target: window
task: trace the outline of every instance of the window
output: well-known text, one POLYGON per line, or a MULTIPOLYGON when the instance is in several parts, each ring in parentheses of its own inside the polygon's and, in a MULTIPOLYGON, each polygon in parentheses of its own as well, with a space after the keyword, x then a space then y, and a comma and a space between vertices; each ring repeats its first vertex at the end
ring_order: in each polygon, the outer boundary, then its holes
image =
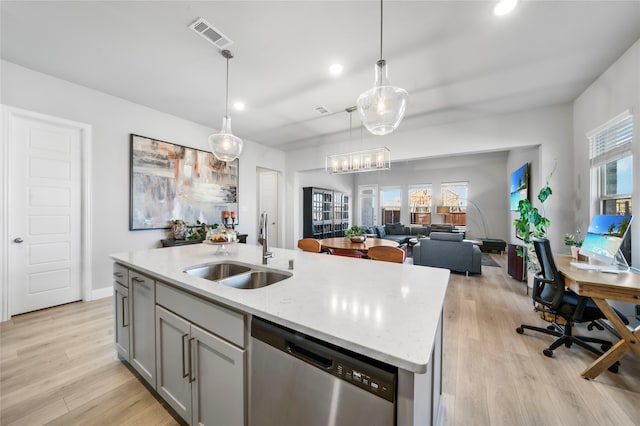
POLYGON ((466 226, 466 214, 468 194, 468 182, 456 182, 452 183, 441 183, 442 199, 442 203, 443 209, 438 208, 438 212, 443 212, 444 216, 444 222, 460 226, 466 226))
MULTIPOLYGON (((632 142, 633 138, 633 117, 628 111, 611 120, 587 135, 590 145, 591 181, 591 193, 595 202, 593 214, 622 215, 632 215, 633 169, 632 142)), ((631 259, 631 238, 630 231, 621 249, 629 263, 631 259)))
POLYGON ((410 213, 410 224, 431 224, 432 185, 430 184, 425 184, 423 185, 412 185, 408 187, 408 198, 410 213))
POLYGON ((401 212, 401 189, 398 187, 391 187, 387 188, 382 188, 380 192, 380 200, 382 216, 382 224, 400 222, 401 212))

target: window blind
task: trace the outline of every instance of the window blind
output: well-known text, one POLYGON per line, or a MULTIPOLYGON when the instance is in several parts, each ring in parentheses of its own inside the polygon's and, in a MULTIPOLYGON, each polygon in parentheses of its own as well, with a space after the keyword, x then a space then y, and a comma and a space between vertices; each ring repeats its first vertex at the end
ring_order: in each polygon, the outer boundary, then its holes
POLYGON ((587 135, 590 142, 590 158, 592 165, 600 165, 617 159, 627 155, 630 151, 633 138, 633 116, 628 112, 619 116, 597 129, 591 132, 587 135))

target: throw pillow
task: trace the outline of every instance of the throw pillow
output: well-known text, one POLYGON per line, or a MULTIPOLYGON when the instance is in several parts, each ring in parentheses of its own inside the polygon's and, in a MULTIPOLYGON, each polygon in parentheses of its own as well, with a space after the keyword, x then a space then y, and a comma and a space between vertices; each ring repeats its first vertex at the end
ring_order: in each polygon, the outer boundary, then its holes
POLYGON ((389 223, 385 224, 385 230, 386 234, 393 235, 403 235, 404 233, 404 228, 402 224, 400 223, 389 223))
POLYGON ((377 233, 379 238, 383 238, 386 237, 385 227, 383 226, 376 226, 377 233))

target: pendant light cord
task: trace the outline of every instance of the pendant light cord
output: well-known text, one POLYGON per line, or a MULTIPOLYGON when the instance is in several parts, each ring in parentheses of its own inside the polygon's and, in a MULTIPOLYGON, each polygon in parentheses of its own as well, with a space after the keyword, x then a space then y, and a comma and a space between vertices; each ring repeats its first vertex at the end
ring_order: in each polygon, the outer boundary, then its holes
POLYGON ((384 59, 383 58, 383 0, 381 0, 380 3, 380 17, 381 15, 380 22, 380 60, 384 59))
POLYGON ((225 107, 225 116, 228 117, 228 102, 229 82, 229 55, 226 55, 226 86, 225 107))

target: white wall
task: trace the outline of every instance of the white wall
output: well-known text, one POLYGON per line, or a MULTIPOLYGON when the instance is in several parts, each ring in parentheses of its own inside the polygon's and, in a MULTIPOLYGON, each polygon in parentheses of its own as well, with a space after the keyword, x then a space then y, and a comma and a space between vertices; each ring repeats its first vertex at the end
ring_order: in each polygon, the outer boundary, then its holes
POLYGON ((454 156, 432 159, 393 162, 390 170, 356 175, 355 183, 356 187, 360 185, 377 184, 379 188, 386 186, 397 186, 402 188, 401 222, 407 226, 410 220, 407 190, 409 185, 420 184, 432 184, 433 208, 432 223, 443 223, 444 216, 435 213, 435 206, 441 205, 441 183, 446 182, 469 181, 469 199, 471 203, 467 209, 467 238, 487 237, 507 240, 507 232, 503 225, 508 217, 508 186, 505 181, 507 153, 503 152, 490 153, 454 156), (485 234, 483 222, 483 216, 487 229, 485 234))
MULTIPOLYGON (((554 247, 562 247, 564 234, 573 230, 572 213, 572 204, 564 202, 573 198, 574 189, 572 179, 572 110, 570 104, 562 104, 507 114, 495 115, 472 120, 416 129, 415 119, 405 131, 402 123, 399 131, 384 137, 369 137, 360 143, 362 148, 372 148, 376 146, 390 147, 393 165, 407 160, 448 157, 463 154, 510 151, 516 149, 528 149, 539 146, 539 151, 529 151, 534 157, 522 157, 517 159, 517 167, 505 158, 506 166, 498 186, 508 185, 510 174, 523 163, 529 161, 539 172, 531 180, 532 193, 536 195, 541 185, 557 163, 557 167, 551 184, 554 194, 544 205, 552 224, 549 230, 549 237, 554 247)), ((287 168, 292 175, 296 170, 323 169, 326 154, 349 151, 335 143, 287 153, 287 168)), ((513 217, 508 216, 508 193, 504 189, 503 220, 500 230, 494 230, 497 234, 508 236, 513 234, 513 217)), ((292 193, 300 188, 289 187, 292 193)), ((517 242, 514 236, 508 240, 517 242)))
MULTIPOLYGON (((1 90, 3 104, 89 124, 92 128, 92 223, 93 246, 91 250, 93 261, 92 284, 93 289, 112 287, 112 262, 108 256, 113 253, 158 247, 160 239, 165 238, 165 230, 129 231, 129 134, 134 133, 174 143, 208 151, 207 137, 216 130, 78 85, 27 69, 3 60, 1 66, 2 83, 1 90)), ((239 192, 239 230, 249 234, 248 243, 253 244, 256 238, 256 166, 285 172, 285 157, 282 151, 271 149, 259 144, 245 140, 244 151, 240 159, 239 192)))
MULTIPOLYGON (((595 213, 590 194, 589 145, 586 134, 628 109, 632 110, 633 116, 634 135, 632 148, 633 152, 633 197, 636 213, 640 205, 640 39, 625 53, 575 100, 573 112, 573 144, 575 173, 573 177, 576 193, 574 223, 586 230, 591 217, 595 213)), ((632 264, 636 267, 640 267, 640 220, 636 217, 632 222, 631 228, 632 236, 632 264)))

